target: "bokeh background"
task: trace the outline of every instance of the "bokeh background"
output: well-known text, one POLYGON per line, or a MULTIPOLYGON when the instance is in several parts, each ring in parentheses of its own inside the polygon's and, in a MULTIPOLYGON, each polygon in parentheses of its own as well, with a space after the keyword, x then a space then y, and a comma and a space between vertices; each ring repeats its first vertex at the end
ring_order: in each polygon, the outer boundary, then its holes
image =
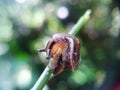
POLYGON ((37 49, 44 48, 49 40, 53 34, 58 33, 67 33, 72 28, 79 18, 81 16, 82 16, 87 9, 91 9, 92 11, 91 18, 87 23, 76 36, 80 39, 81 45, 81 61, 78 67, 75 71, 71 72, 67 70, 61 74, 50 80, 46 86, 45 86, 44 90, 120 90, 120 1, 118 0, 0 0, 0 90, 29 90, 34 84, 46 66, 48 62, 45 58, 45 53, 38 54, 37 49))

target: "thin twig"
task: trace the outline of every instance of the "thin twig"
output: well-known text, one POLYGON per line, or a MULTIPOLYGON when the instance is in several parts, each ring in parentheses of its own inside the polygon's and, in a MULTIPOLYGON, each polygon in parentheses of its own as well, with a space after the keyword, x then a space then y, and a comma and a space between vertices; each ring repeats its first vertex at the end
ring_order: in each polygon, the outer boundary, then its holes
POLYGON ((83 16, 81 17, 80 18, 73 28, 70 30, 69 34, 70 34, 74 36, 77 34, 75 33, 78 33, 85 24, 89 19, 90 18, 91 10, 87 10, 83 16))
POLYGON ((31 90, 39 90, 37 89, 42 90, 43 88, 50 78, 51 76, 52 78, 52 73, 49 67, 50 66, 47 66, 41 75, 38 79, 37 81, 31 90))

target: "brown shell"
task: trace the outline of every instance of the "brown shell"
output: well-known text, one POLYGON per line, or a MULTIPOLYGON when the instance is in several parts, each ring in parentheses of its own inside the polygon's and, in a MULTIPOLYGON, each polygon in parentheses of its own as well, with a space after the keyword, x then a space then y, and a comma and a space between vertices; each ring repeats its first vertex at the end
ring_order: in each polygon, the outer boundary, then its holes
MULTIPOLYGON (((53 35, 53 36, 48 43, 45 49, 43 50, 47 52, 47 54, 46 58, 50 59, 51 67, 52 70, 55 75, 58 74, 60 74, 64 69, 68 69, 72 71, 77 67, 79 61, 80 51, 80 43, 78 39, 77 38, 72 36, 68 34, 64 34, 60 33, 61 34, 57 34, 53 35)), ((40 52, 43 51, 42 49, 40 52)))

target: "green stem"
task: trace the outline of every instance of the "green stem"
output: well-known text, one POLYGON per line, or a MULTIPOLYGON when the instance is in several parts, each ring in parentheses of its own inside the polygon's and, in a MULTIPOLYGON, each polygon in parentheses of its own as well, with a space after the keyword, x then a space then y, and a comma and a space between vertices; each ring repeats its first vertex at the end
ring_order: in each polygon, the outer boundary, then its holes
POLYGON ((49 67, 48 65, 40 76, 38 80, 35 84, 31 90, 39 90, 37 89, 42 90, 46 83, 49 81, 50 77, 52 77, 52 73, 49 67))
POLYGON ((76 32, 77 34, 89 19, 90 17, 91 10, 87 10, 83 16, 81 17, 80 18, 73 28, 72 27, 72 31, 71 29, 69 33, 70 34, 74 36, 76 35, 76 32))
MULTIPOLYGON (((51 77, 52 79, 52 72, 49 67, 49 65, 48 65, 40 76, 38 80, 35 84, 31 90, 39 90, 37 89, 42 90, 45 85, 50 79, 51 77)), ((91 10, 87 10, 85 13, 78 21, 69 33, 70 34, 75 36, 75 35, 79 30, 80 32, 80 30, 83 26, 88 20, 90 16, 91 10)))

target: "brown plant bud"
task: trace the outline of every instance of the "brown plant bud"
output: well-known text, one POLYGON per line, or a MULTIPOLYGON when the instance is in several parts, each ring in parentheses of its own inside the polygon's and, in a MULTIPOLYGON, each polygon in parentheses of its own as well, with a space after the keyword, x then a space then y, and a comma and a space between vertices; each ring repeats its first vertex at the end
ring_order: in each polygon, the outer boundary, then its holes
POLYGON ((80 51, 80 44, 78 39, 68 34, 64 34, 60 33, 62 34, 57 34, 53 35, 53 36, 48 43, 45 49, 40 49, 39 52, 41 52, 45 51, 47 54, 46 53, 46 58, 50 60, 49 63, 50 61, 50 67, 53 73, 53 74, 57 75, 55 74, 60 74, 64 69, 68 69, 72 71, 77 67, 79 61, 80 51))

